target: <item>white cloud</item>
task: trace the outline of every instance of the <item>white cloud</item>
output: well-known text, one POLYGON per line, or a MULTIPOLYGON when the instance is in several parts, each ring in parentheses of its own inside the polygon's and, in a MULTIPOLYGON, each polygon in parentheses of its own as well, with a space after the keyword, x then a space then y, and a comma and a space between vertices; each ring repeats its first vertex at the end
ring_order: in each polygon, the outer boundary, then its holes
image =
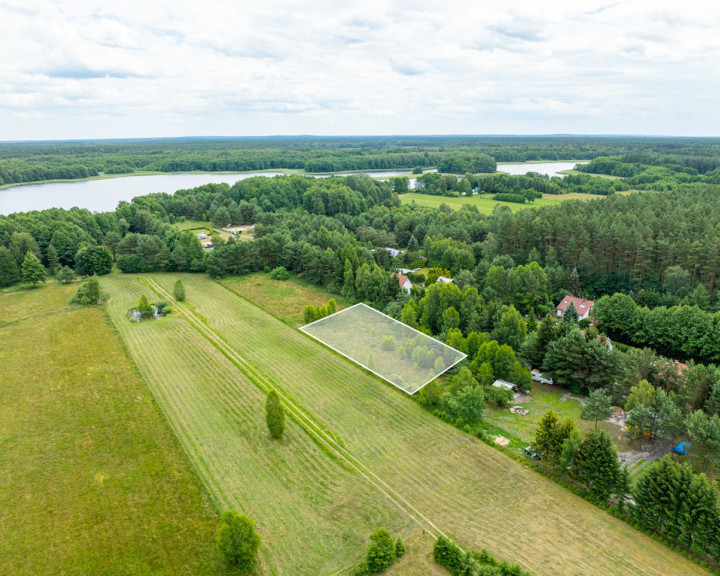
POLYGON ((327 0, 301 4, 288 0, 257 2, 166 0, 91 4, 84 0, 0 0, 0 139, 160 136, 216 134, 560 133, 644 133, 717 135, 720 114, 713 98, 720 86, 720 14, 699 3, 678 4, 667 0, 600 1, 518 0, 503 2, 446 0, 442 3, 408 0, 340 3, 327 0))

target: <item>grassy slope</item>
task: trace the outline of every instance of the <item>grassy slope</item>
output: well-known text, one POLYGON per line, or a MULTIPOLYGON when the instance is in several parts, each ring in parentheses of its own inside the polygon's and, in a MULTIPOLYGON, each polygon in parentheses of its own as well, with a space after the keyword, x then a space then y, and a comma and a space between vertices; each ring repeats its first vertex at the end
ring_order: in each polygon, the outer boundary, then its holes
MULTIPOLYGON (((249 303, 200 277, 184 276, 189 299, 203 316, 239 353, 251 361, 323 425, 339 435, 350 452, 407 497, 425 514, 463 545, 475 548, 488 547, 495 555, 518 561, 536 574, 600 574, 675 575, 706 574, 704 570, 551 482, 471 437, 427 415, 420 406, 343 359, 249 303)), ((168 290, 176 278, 166 275, 158 279, 168 290)), ((233 279, 223 282, 230 288, 236 287, 233 279)))
POLYGON ((141 575, 218 574, 225 573, 214 550, 215 517, 177 442, 100 308, 68 309, 66 305, 77 286, 51 285, 37 289, 0 294, 0 321, 11 322, 0 329, 0 559, 0 573, 5 575, 102 574, 141 575))
POLYGON ((603 198, 603 196, 588 194, 546 195, 532 203, 524 204, 509 202, 500 202, 492 199, 490 195, 481 195, 466 197, 452 197, 438 196, 414 193, 400 194, 401 203, 408 204, 414 202, 419 205, 436 208, 444 203, 457 210, 465 204, 477 207, 481 214, 491 214, 494 208, 499 205, 508 207, 512 211, 556 205, 566 200, 577 199, 585 200, 603 198))
MULTIPOLYGON (((153 300, 152 292, 129 275, 102 278, 103 289, 113 294, 108 306, 112 318, 203 480, 220 505, 245 512, 255 520, 263 540, 260 561, 266 574, 328 574, 357 565, 369 534, 380 525, 410 535, 414 528, 406 518, 399 517, 383 498, 357 476, 348 472, 326 454, 289 418, 285 437, 280 443, 269 440, 264 417, 264 395, 224 356, 177 314, 155 321, 138 324, 129 322, 125 315, 144 291, 153 300)), ((206 286, 231 294, 205 278, 199 288, 194 276, 183 279, 193 283, 186 286, 191 302, 201 297, 198 291, 206 286)), ((174 282, 176 276, 164 276, 163 280, 174 282)))

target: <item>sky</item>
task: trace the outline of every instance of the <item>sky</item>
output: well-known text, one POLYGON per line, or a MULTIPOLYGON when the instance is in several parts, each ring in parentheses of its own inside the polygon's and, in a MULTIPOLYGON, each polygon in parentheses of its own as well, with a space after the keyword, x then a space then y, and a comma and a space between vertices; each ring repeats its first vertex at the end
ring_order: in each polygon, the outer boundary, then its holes
POLYGON ((712 0, 555 1, 551 0, 336 1, 252 0, 123 0, 115 3, 84 0, 0 0, 0 140, 22 140, 197 136, 432 134, 621 134, 720 136, 720 11, 712 0))

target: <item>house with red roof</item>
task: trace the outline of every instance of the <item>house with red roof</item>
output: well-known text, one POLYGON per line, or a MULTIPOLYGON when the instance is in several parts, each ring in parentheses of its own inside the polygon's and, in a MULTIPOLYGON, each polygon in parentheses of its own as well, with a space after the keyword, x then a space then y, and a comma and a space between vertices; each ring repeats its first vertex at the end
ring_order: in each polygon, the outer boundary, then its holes
POLYGON ((557 313, 557 317, 562 317, 565 311, 572 301, 578 313, 579 320, 587 318, 591 313, 594 301, 589 300, 568 295, 557 305, 556 309, 557 313))
POLYGON ((407 276, 399 273, 395 274, 399 281, 402 290, 408 293, 410 293, 413 286, 412 282, 411 282, 407 276))

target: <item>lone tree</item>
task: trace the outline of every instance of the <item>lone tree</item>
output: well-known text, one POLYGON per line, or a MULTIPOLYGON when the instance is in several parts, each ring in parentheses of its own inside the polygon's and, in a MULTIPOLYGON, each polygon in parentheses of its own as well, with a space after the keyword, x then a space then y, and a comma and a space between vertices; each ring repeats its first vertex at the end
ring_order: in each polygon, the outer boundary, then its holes
POLYGON ((595 420, 595 431, 597 431, 597 426, 598 420, 605 420, 610 417, 613 413, 610 396, 602 389, 597 389, 590 392, 589 396, 581 411, 581 418, 587 420, 595 420))
POLYGON ((285 413, 276 390, 269 390, 266 399, 266 419, 269 432, 273 439, 278 439, 282 437, 285 429, 285 413))
POLYGON ((153 315, 153 309, 148 300, 146 296, 142 294, 138 304, 138 311, 142 317, 148 317, 153 315))
POLYGON ((25 283, 34 285, 40 282, 44 282, 46 277, 45 270, 41 262, 33 252, 28 251, 25 256, 22 266, 22 276, 25 283))
POLYGON ((62 284, 66 284, 72 282, 76 279, 76 274, 73 269, 66 265, 59 269, 57 273, 57 278, 62 284))
POLYGON ((218 527, 216 542, 219 553, 228 564, 236 568, 242 573, 250 572, 260 544, 261 538, 256 532, 254 523, 251 519, 234 511, 229 510, 222 513, 218 527))
POLYGON ((372 574, 385 571, 393 562, 396 556, 396 546, 387 530, 382 527, 371 535, 370 539, 371 541, 366 554, 366 562, 367 572, 372 574))
POLYGON ((185 301, 185 291, 184 286, 181 280, 177 280, 174 285, 173 289, 173 293, 176 300, 181 301, 185 301))

